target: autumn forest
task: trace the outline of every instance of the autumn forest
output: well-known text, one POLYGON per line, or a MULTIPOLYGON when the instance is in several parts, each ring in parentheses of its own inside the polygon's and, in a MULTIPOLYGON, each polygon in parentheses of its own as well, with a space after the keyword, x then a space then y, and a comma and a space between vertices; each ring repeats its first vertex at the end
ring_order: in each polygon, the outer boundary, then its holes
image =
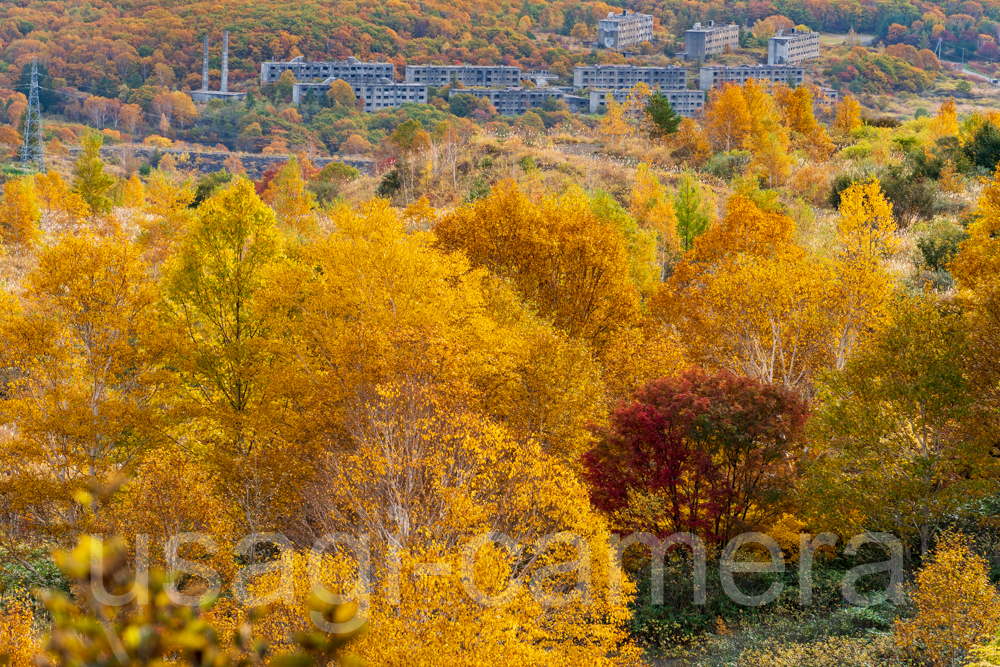
POLYGON ((1000 4, 911 0, 637 0, 626 9, 653 16, 652 38, 627 49, 598 48, 598 21, 625 8, 600 2, 307 0, 293 3, 17 0, 0 5, 0 653, 11 667, 532 665, 902 667, 1000 666, 1000 90, 1000 4), (351 82, 262 76, 262 63, 306 59, 392 62, 398 86, 414 64, 521 67, 520 95, 558 91, 515 112, 457 80, 426 88, 427 101, 373 107, 351 82), (749 77, 706 84, 705 72, 768 63, 771 40, 793 31, 818 38, 819 55, 799 63, 801 81, 749 77), (683 69, 687 81, 674 91, 640 82, 618 90, 573 86, 575 69, 597 64, 683 69), (684 58, 686 29, 707 21, 736 24, 733 45, 702 59, 684 58), (198 98, 222 85, 221 31, 229 31, 228 97, 198 98), (203 89, 202 39, 212 42, 203 89), (696 110, 677 101, 704 93, 696 110))

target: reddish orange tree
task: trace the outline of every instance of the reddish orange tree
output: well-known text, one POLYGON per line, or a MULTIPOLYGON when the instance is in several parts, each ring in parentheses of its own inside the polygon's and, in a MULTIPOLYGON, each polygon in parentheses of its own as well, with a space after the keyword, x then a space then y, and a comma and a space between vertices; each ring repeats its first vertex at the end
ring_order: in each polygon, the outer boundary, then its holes
POLYGON ((621 402, 612 414, 609 428, 598 431, 600 443, 583 457, 593 505, 609 515, 615 528, 624 531, 647 531, 663 535, 684 531, 696 533, 708 541, 725 540, 740 532, 760 526, 776 518, 786 509, 792 480, 791 467, 803 430, 808 407, 796 394, 778 386, 724 372, 713 374, 695 368, 676 377, 656 380, 637 391, 632 402, 621 402))

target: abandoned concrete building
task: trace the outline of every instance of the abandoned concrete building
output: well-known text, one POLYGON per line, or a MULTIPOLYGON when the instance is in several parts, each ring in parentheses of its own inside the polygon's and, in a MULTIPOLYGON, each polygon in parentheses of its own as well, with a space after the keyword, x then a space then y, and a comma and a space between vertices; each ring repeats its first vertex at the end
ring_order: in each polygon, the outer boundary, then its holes
POLYGON ((734 24, 730 25, 716 25, 713 20, 706 23, 695 23, 691 29, 685 31, 685 47, 684 56, 686 60, 694 60, 702 62, 710 55, 722 53, 728 48, 733 51, 739 47, 739 26, 734 24))
POLYGON ((592 65, 588 66, 576 66, 574 70, 574 88, 587 88, 616 89, 630 88, 639 83, 662 89, 682 89, 687 87, 687 69, 678 66, 658 67, 654 66, 648 67, 629 65, 592 65))
POLYGON ((290 71, 298 81, 324 80, 330 78, 343 80, 350 84, 372 82, 382 79, 395 80, 395 67, 393 63, 363 62, 351 56, 343 61, 308 61, 300 56, 289 61, 265 62, 261 63, 261 84, 276 83, 285 71, 290 71))
POLYGON ((457 81, 463 85, 473 87, 493 87, 516 86, 520 84, 522 72, 520 67, 510 66, 440 65, 421 65, 411 66, 407 65, 405 73, 405 83, 416 83, 438 87, 445 86, 457 81))
POLYGON ((598 21, 598 39, 597 44, 599 48, 621 49, 653 40, 654 17, 649 15, 634 13, 624 9, 621 14, 609 13, 607 17, 598 21))

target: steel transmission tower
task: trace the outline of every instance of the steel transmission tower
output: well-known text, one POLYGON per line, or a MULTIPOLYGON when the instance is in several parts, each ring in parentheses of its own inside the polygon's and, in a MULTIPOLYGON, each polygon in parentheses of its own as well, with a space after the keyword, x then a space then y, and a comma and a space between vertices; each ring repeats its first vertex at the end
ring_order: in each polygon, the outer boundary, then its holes
POLYGON ((27 169, 29 165, 35 165, 39 172, 45 172, 44 159, 44 149, 41 125, 41 116, 38 89, 38 79, 37 60, 33 59, 30 89, 25 119, 23 143, 21 151, 21 169, 27 169))

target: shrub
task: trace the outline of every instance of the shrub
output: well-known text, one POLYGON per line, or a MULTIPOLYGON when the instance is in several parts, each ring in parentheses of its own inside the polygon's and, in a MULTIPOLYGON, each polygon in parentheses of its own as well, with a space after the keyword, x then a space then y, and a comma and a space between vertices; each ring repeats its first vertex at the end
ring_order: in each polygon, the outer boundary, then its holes
POLYGON ((970 655, 977 661, 973 663, 968 667, 996 667, 1000 666, 1000 632, 990 643, 974 648, 970 651, 970 655))
POLYGON ((863 637, 831 637, 804 643, 773 643, 764 647, 747 651, 741 654, 739 664, 745 667, 798 667, 804 665, 811 667, 866 667, 883 662, 885 658, 892 654, 892 643, 884 636, 875 635, 863 637))
POLYGON ((340 196, 340 184, 336 182, 311 181, 307 184, 306 188, 313 196, 316 202, 321 206, 326 206, 335 200, 340 196))
MULTIPOLYGON (((482 176, 476 176, 471 185, 468 193, 465 198, 465 202, 468 203, 474 202, 489 196, 491 189, 489 185, 482 176)), ((484 157, 484 161, 489 159, 484 157)))
POLYGON ((898 128, 902 123, 896 118, 886 116, 872 118, 867 120, 866 124, 872 127, 889 128, 898 128))
POLYGON ((845 159, 852 160, 862 159, 869 156, 872 151, 872 145, 866 140, 862 140, 850 146, 845 147, 840 153, 840 156, 845 159))
POLYGON ((910 281, 911 288, 916 291, 924 291, 929 289, 936 292, 947 292, 953 287, 955 283, 954 279, 947 270, 943 270, 933 271, 925 269, 917 273, 910 281))
POLYGON ((165 153, 158 148, 156 148, 150 156, 149 159, 149 163, 152 168, 159 168, 160 161, 161 161, 165 154, 165 153))
POLYGON ((920 142, 915 136, 900 136, 898 137, 894 137, 892 141, 899 146, 899 148, 908 154, 919 146, 920 142))
POLYGON ((955 228, 950 228, 943 231, 926 235, 917 240, 917 245, 923 265, 932 271, 939 271, 946 270, 953 257, 957 254, 960 243, 968 238, 968 234, 963 230, 955 228))
POLYGON ((944 171, 950 166, 952 172, 966 173, 972 167, 971 163, 957 136, 940 137, 931 144, 916 146, 908 153, 907 161, 912 171, 912 176, 917 178, 924 177, 935 179, 940 179, 944 171))
POLYGON ((850 187, 854 182, 862 182, 868 178, 864 173, 839 173, 833 177, 830 188, 830 193, 828 199, 830 206, 838 210, 841 202, 841 193, 850 187))
POLYGON ((973 551, 972 539, 960 533, 944 533, 939 540, 933 555, 917 575, 914 589, 911 594, 917 613, 913 620, 897 622, 895 628, 895 642, 913 657, 933 665, 942 667, 962 664, 970 649, 994 636, 1000 628, 1000 594, 990 582, 987 560, 973 551))
MULTIPOLYGON (((893 207, 893 215, 899 228, 904 229, 918 219, 929 219, 934 215, 936 200, 931 184, 922 178, 916 177, 914 173, 908 173, 898 167, 884 171, 878 178, 881 189, 893 207)), ((832 207, 839 208, 841 193, 853 183, 869 177, 863 174, 840 173, 833 178, 828 201, 832 207)))
POLYGON ((173 142, 168 138, 157 135, 150 135, 145 139, 143 143, 154 146, 158 148, 168 148, 172 146, 173 142))
MULTIPOLYGON (((897 608, 889 601, 867 607, 847 606, 843 600, 841 586, 845 572, 858 565, 879 562, 885 560, 885 550, 874 545, 864 545, 854 557, 840 556, 829 558, 822 552, 818 554, 812 568, 812 604, 808 607, 799 606, 800 582, 797 563, 786 562, 784 573, 734 573, 734 582, 740 590, 749 595, 763 594, 775 582, 783 587, 776 601, 761 607, 749 607, 738 604, 727 595, 721 584, 718 561, 713 558, 708 561, 706 572, 705 604, 693 604, 693 568, 687 547, 670 552, 665 560, 663 604, 652 605, 649 558, 636 556, 640 548, 634 545, 626 552, 623 563, 636 583, 637 589, 632 605, 631 635, 647 646, 663 648, 689 641, 695 636, 718 629, 720 625, 747 628, 749 633, 762 635, 765 646, 788 630, 787 644, 829 636, 854 636, 871 631, 888 634, 896 620, 897 608)), ((858 582, 858 591, 866 596, 885 590, 890 580, 888 572, 863 577, 858 582)), ((723 653, 735 648, 741 653, 748 637, 731 637, 732 641, 716 640, 720 644, 737 643, 739 647, 717 646, 723 653)), ((720 663, 744 665, 742 661, 720 663)))
POLYGON ((893 208, 893 216, 896 220, 899 229, 904 229, 914 222, 920 219, 929 219, 934 215, 935 197, 930 183, 923 179, 915 177, 913 173, 906 173, 897 167, 890 170, 879 179, 881 187, 887 199, 891 201, 893 208))
POLYGON ((216 191, 220 186, 232 182, 233 175, 223 169, 222 171, 211 173, 204 176, 198 180, 194 198, 189 206, 191 208, 196 208, 216 191))
POLYGON ((341 162, 336 161, 328 164, 321 169, 316 175, 314 180, 326 183, 330 183, 352 181, 360 176, 360 171, 352 166, 341 162))
POLYGON ((397 169, 393 169, 385 174, 382 178, 376 190, 377 197, 390 198, 398 191, 402 188, 402 176, 397 169))
POLYGON ((360 170, 341 162, 331 162, 321 169, 311 181, 307 184, 306 189, 311 193, 318 204, 325 207, 340 197, 342 185, 358 178, 360 174, 360 170))
POLYGON ((0 568, 0 590, 5 591, 5 597, 11 593, 7 591, 27 591, 39 586, 65 592, 70 592, 69 582, 46 550, 42 548, 37 548, 29 550, 22 551, 19 558, 0 550, 4 563, 0 568))
POLYGON ((980 167, 992 172, 1000 161, 1000 131, 994 123, 986 122, 978 128, 971 139, 965 144, 964 149, 965 154, 973 165, 980 167))
POLYGON ((750 151, 727 151, 729 152, 720 153, 712 157, 705 166, 705 171, 725 180, 730 180, 736 176, 740 175, 750 162, 752 157, 750 151))
POLYGON ((36 667, 36 656, 41 654, 42 650, 38 635, 33 627, 34 613, 31 605, 26 599, 15 597, 4 601, 0 618, 0 655, 4 656, 6 664, 10 667, 36 667))

